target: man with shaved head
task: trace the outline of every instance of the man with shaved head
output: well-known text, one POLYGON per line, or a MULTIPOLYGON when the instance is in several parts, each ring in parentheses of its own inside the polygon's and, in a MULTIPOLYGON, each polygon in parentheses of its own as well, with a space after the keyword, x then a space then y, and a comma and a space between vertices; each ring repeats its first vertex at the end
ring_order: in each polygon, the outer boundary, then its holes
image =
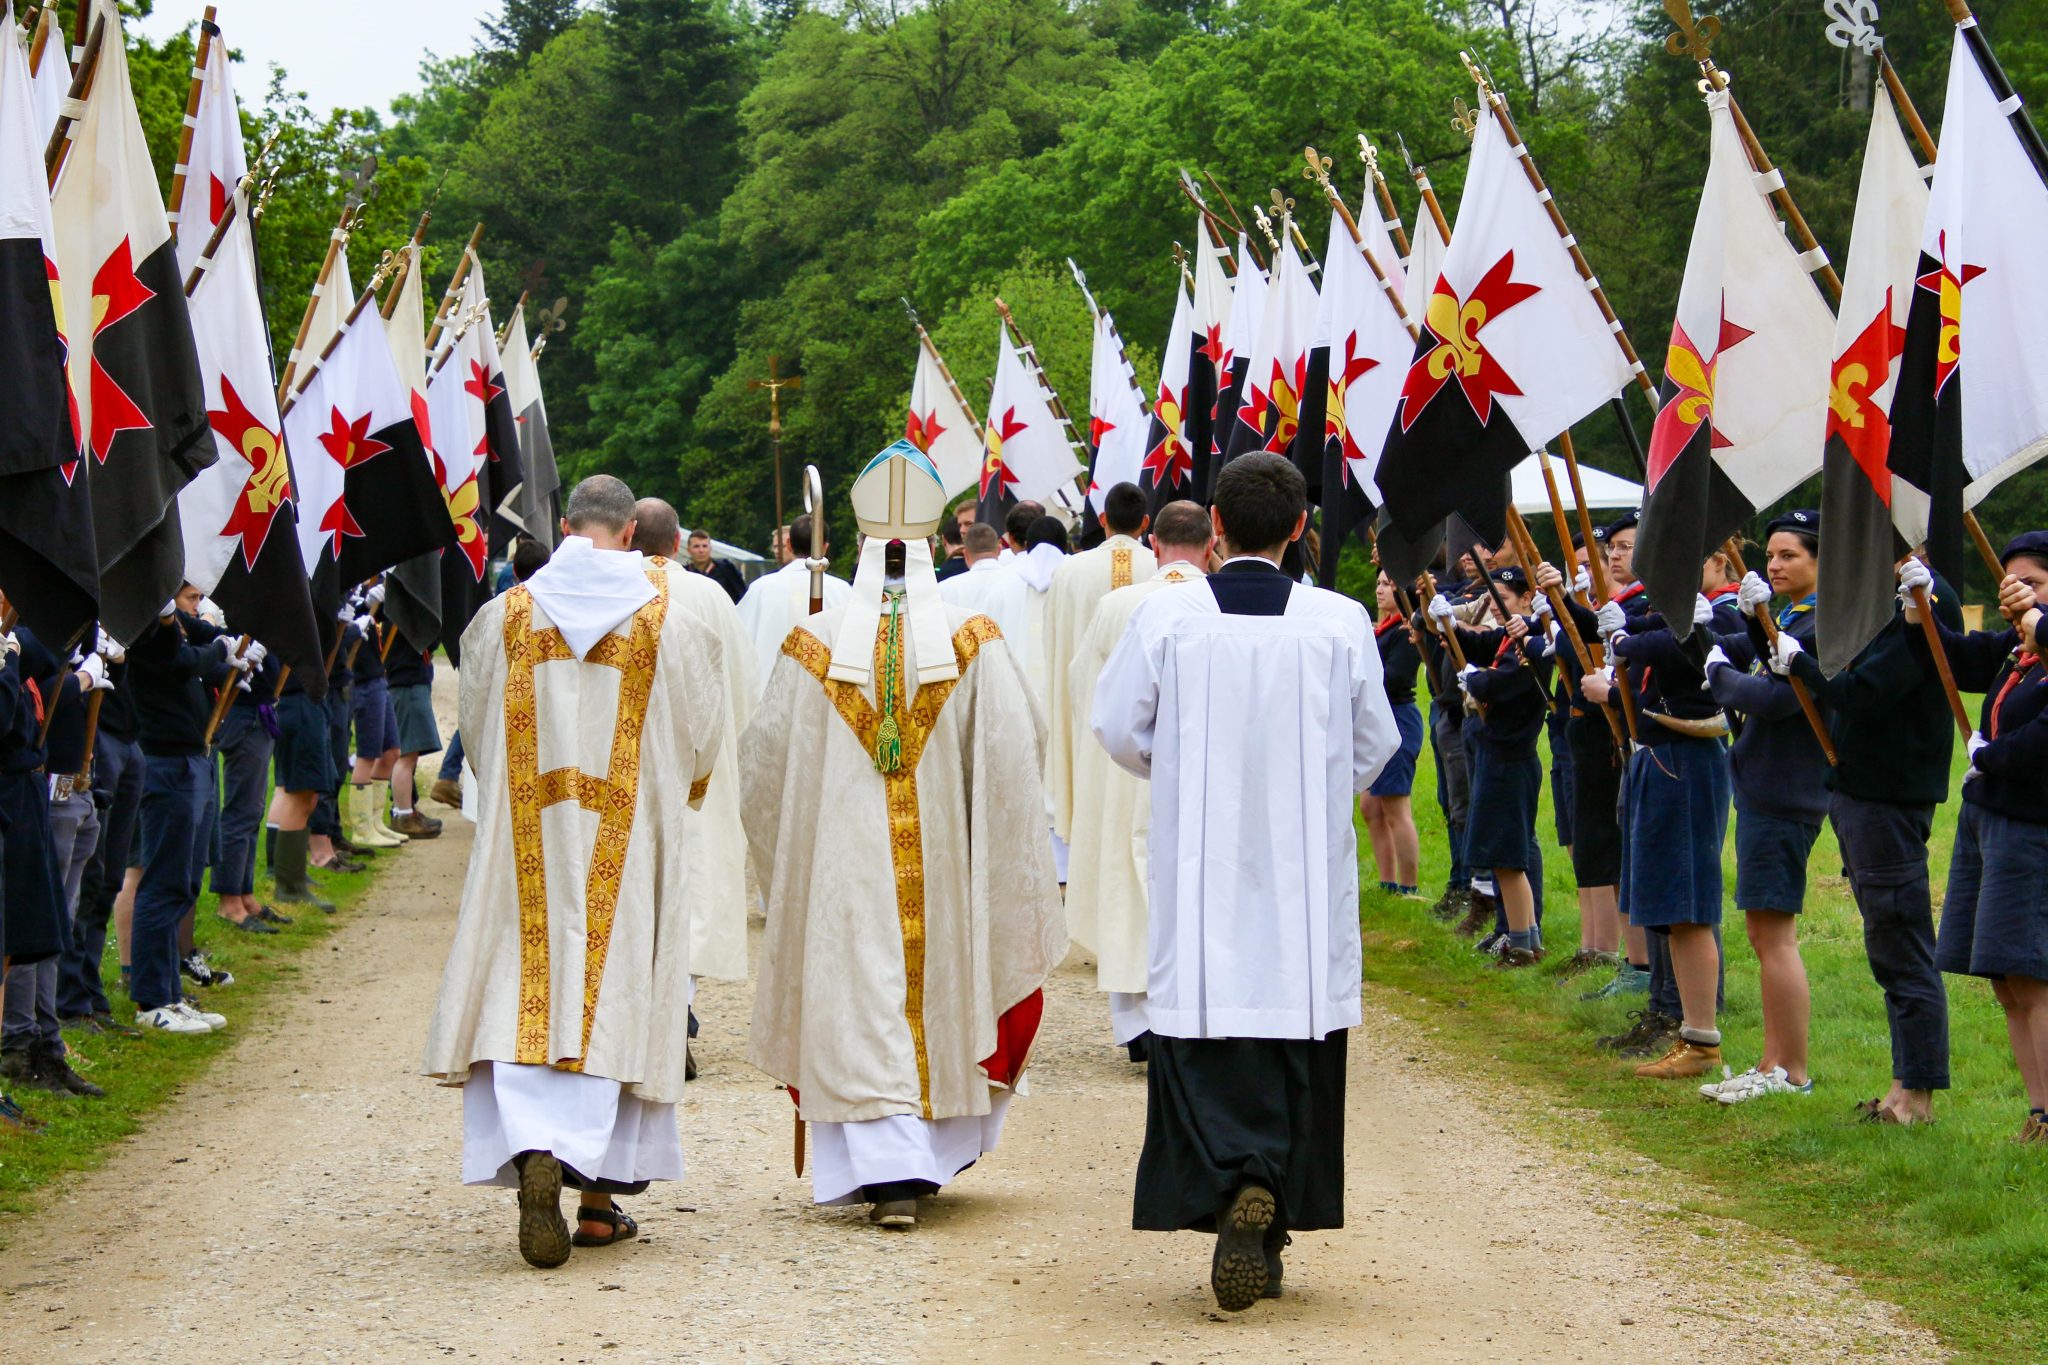
POLYGON ((477 827, 456 931, 425 1049, 424 1072, 463 1089, 463 1181, 517 1187, 520 1253, 537 1268, 561 1265, 575 1246, 602 1247, 633 1238, 638 1228, 613 1199, 683 1175, 675 1111, 686 1081, 696 828, 686 813, 703 805, 730 722, 721 636, 680 600, 670 573, 633 547, 640 524, 631 492, 615 477, 592 476, 568 495, 561 544, 543 568, 481 608, 462 637, 460 723, 477 787, 477 827), (573 1233, 560 1208, 564 1183, 582 1191, 573 1233))

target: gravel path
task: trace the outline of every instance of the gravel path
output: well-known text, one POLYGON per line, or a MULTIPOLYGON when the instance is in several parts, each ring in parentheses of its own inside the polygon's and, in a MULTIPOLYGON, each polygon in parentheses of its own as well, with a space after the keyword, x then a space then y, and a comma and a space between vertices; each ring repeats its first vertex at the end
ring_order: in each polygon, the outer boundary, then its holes
POLYGON ((910 1236, 871 1230, 859 1211, 814 1209, 791 1169, 789 1100, 743 1061, 750 987, 708 982, 699 999, 701 1076, 682 1115, 689 1177, 628 1202, 647 1234, 626 1248, 578 1252, 566 1267, 543 1275, 517 1257, 512 1192, 459 1186, 460 1096, 414 1074, 459 895, 469 827, 450 814, 443 839, 405 851, 364 910, 305 965, 302 990, 98 1171, 74 1181, 41 1215, 9 1228, 0 1263, 0 1337, 7 1360, 85 1362, 434 1360, 811 1362, 1428 1360, 1441 1361, 1942 1360, 1939 1343, 1789 1245, 1667 1206, 1656 1167, 1611 1150, 1558 1147, 1527 1134, 1531 1101, 1482 1088, 1429 1050, 1425 1031, 1375 1006, 1352 1041, 1347 1230, 1301 1236, 1289 1256, 1287 1299, 1226 1319, 1206 1295, 1207 1238, 1132 1233, 1127 1216, 1144 1106, 1143 1074, 1107 1045, 1107 1016, 1077 955, 1051 983, 1032 1096, 1013 1113, 1002 1149, 939 1197, 910 1236))

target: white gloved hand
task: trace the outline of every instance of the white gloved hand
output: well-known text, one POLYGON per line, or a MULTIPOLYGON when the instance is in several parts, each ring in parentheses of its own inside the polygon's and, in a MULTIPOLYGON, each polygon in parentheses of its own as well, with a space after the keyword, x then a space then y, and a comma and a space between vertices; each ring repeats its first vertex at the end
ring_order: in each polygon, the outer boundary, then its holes
POLYGON ((1926 589, 1931 595, 1933 588, 1933 576, 1927 566, 1918 559, 1909 557, 1898 569, 1898 598, 1901 606, 1917 619, 1917 589, 1926 589))
POLYGON ((373 606, 383 603, 386 597, 386 590, 384 584, 380 582, 368 589, 365 595, 365 600, 373 606))
POLYGON ((358 613, 357 603, 351 598, 341 604, 336 614, 337 621, 345 626, 352 624, 356 620, 358 613))
POLYGON ((237 690, 243 693, 249 693, 253 690, 251 680, 245 672, 238 679, 235 685, 237 690))
POLYGON ((1732 661, 1718 642, 1708 650, 1705 659, 1705 668, 1709 674, 1715 665, 1722 665, 1733 666, 1732 661))
POLYGON ((125 659, 125 647, 102 629, 97 631, 97 651, 108 663, 119 663, 125 659))
POLYGON ((1805 652, 1797 638, 1788 632, 1782 632, 1776 637, 1771 664, 1772 671, 1781 676, 1789 675, 1793 659, 1805 652))
POLYGON ((1744 616, 1754 616, 1759 608, 1768 606, 1774 595, 1769 583, 1753 570, 1744 575, 1738 587, 1738 604, 1744 616))
POLYGON ((217 629, 226 629, 226 620, 223 609, 210 597, 202 596, 196 614, 199 618, 217 629))
POLYGON ((237 648, 246 637, 221 636, 216 638, 216 643, 221 647, 224 657, 231 667, 239 671, 245 672, 252 666, 246 655, 237 656, 237 648))
POLYGON ((13 632, 0 633, 0 662, 12 656, 19 650, 19 643, 13 632))
POLYGON ((1457 682, 1461 691, 1468 690, 1468 684, 1470 677, 1480 671, 1477 665, 1467 663, 1458 671, 1457 682))
POLYGON ((361 636, 367 639, 373 635, 376 627, 375 619, 366 614, 353 618, 352 624, 361 636))
POLYGON ((244 657, 252 670, 261 667, 267 657, 267 648, 259 641, 252 640, 249 644, 244 657))
POLYGON ((1706 626, 1712 623, 1714 614, 1713 605, 1704 594, 1696 594, 1695 602, 1693 607, 1692 622, 1694 626, 1706 626))
POLYGON ((1442 624, 1447 625, 1454 620, 1454 609, 1446 597, 1439 592, 1433 596, 1427 606, 1427 612, 1430 617, 1442 624))
POLYGON ((1589 596, 1592 590, 1592 580, 1589 566, 1581 562, 1570 588, 1575 595, 1589 596))
POLYGON ((173 618, 178 612, 177 599, 174 597, 166 602, 157 615, 162 619, 173 618))
POLYGON ((1535 601, 1533 613, 1536 618, 1541 619, 1550 617, 1553 613, 1553 608, 1549 598, 1545 596, 1538 596, 1535 601))
POLYGON ((1983 771, 1976 766, 1977 755, 1989 743, 1980 732, 1973 730, 1966 743, 1966 753, 1969 763, 1963 779, 1966 783, 1981 776, 1983 771))
POLYGON ((97 653, 85 657, 77 669, 83 691, 87 693, 95 691, 113 691, 113 685, 108 678, 106 664, 97 653))
POLYGON ((1624 632, 1626 621, 1626 615, 1623 609, 1618 603, 1610 601, 1598 607, 1596 614, 1596 622, 1598 633, 1603 637, 1609 637, 1624 632))

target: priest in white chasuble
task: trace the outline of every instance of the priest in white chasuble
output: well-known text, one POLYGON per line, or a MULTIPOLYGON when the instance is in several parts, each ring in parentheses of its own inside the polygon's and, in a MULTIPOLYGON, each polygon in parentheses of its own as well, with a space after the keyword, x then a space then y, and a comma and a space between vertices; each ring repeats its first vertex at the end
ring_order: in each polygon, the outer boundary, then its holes
POLYGON ((1001 560, 1002 537, 993 525, 976 522, 963 529, 963 550, 967 570, 939 583, 940 598, 949 605, 995 621, 1014 657, 1026 659, 1034 627, 1029 590, 1023 579, 1001 560))
POLYGON ((681 528, 675 508, 660 498, 642 498, 636 503, 634 548, 667 575, 672 607, 693 615, 719 637, 728 714, 702 807, 686 812, 683 822, 688 869, 684 890, 690 904, 692 975, 742 981, 748 975, 747 914, 752 901, 748 889, 746 839, 741 819, 737 745, 753 714, 759 691, 753 646, 731 598, 707 575, 688 570, 681 557, 681 528))
POLYGON ((791 632, 739 754, 753 867, 769 901, 748 1055, 757 1066, 787 1086, 811 1132, 813 1197, 821 1204, 869 1203, 872 1222, 899 1230, 916 1224, 917 1204, 995 1146, 1011 1100, 1021 1089, 1042 1008, 1042 985, 1067 951, 1065 924, 1043 822, 1042 727, 1019 666, 993 622, 940 601, 927 540, 945 504, 938 472, 916 447, 899 440, 873 458, 853 485, 854 512, 866 538, 849 605, 814 616, 791 632))
MULTIPOLYGON (((803 621, 809 610, 811 576, 806 561, 811 556, 815 530, 819 558, 828 553, 822 527, 815 528, 809 513, 797 517, 788 527, 788 543, 794 559, 751 583, 738 605, 739 616, 754 644, 757 679, 764 687, 790 629, 803 621)), ((823 600, 827 609, 842 605, 852 595, 848 581, 828 573, 823 579, 823 600)))
POLYGON ((601 474, 578 483, 565 505, 564 540, 542 570, 482 607, 464 634, 460 710, 468 760, 479 782, 477 827, 456 930, 424 1052, 423 1071, 464 1090, 464 1182, 518 1188, 520 1252, 535 1266, 561 1265, 572 1248, 629 1240, 638 1230, 611 1197, 683 1175, 674 1106, 683 1096, 691 969, 686 809, 702 800, 729 716, 719 636, 674 602, 668 576, 631 549, 634 499, 621 481, 601 474), (573 1239, 561 1213, 562 1184, 582 1190, 573 1239))
POLYGON ((1288 579, 1278 561, 1307 525, 1304 478, 1286 458, 1259 452, 1230 461, 1217 475, 1212 519, 1229 558, 1204 584, 1156 593, 1139 605, 1097 682, 1091 726, 1117 764, 1151 780, 1147 1126, 1138 1168, 1133 1227, 1217 1232, 1210 1282, 1220 1307, 1237 1312, 1280 1292, 1280 1253, 1290 1233, 1342 1226, 1346 1031, 1359 1022, 1361 969, 1354 803, 1400 745, 1368 616, 1356 601, 1288 579))
POLYGON ((1099 674, 1139 604, 1161 589, 1199 583, 1207 572, 1214 537, 1209 511, 1184 499, 1164 506, 1151 529, 1158 570, 1151 578, 1112 590, 1095 608, 1067 671, 1073 764, 1072 824, 1066 909, 1071 937, 1096 957, 1097 989, 1109 993, 1114 1042, 1128 1046, 1133 1061, 1143 1061, 1147 1030, 1144 1008, 1149 963, 1146 854, 1150 823, 1150 783, 1114 764, 1094 736, 1089 723, 1099 674))
POLYGON ((1105 493, 1101 520, 1107 535, 1102 544, 1068 558, 1056 565, 1045 601, 1043 650, 1045 655, 1046 703, 1049 732, 1047 779, 1055 835, 1073 845, 1076 769, 1075 735, 1088 727, 1086 707, 1076 708, 1069 671, 1099 602, 1113 591, 1149 580, 1156 570, 1156 556, 1138 540, 1148 528, 1145 496, 1135 483, 1119 482, 1105 493))

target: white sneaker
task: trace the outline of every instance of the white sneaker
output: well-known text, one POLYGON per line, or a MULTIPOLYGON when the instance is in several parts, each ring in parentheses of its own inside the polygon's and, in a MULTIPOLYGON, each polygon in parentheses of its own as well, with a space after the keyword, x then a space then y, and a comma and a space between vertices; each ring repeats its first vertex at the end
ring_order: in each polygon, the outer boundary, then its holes
POLYGON ((184 1000, 171 1007, 180 1012, 186 1017, 204 1026, 207 1030, 212 1031, 224 1028, 228 1022, 225 1016, 199 1009, 190 1000, 184 1000))
POLYGON ((211 1026, 189 1016, 176 1006, 168 1006, 137 1013, 134 1022, 137 1027, 145 1030, 174 1034, 203 1034, 212 1032, 211 1026))
POLYGON ((1768 1073, 1752 1073, 1746 1078, 1747 1084, 1737 1087, 1724 1088, 1715 1098, 1722 1105, 1732 1105, 1767 1096, 1784 1094, 1811 1095, 1813 1088, 1812 1079, 1798 1086, 1790 1082, 1788 1073, 1781 1067, 1773 1067, 1768 1073))
POLYGON ((1700 1085, 1698 1089, 1702 1096, 1711 1099, 1716 1098, 1726 1090, 1745 1085, 1760 1074, 1754 1066, 1739 1075, 1732 1073, 1731 1069, 1724 1066, 1722 1080, 1700 1085))

